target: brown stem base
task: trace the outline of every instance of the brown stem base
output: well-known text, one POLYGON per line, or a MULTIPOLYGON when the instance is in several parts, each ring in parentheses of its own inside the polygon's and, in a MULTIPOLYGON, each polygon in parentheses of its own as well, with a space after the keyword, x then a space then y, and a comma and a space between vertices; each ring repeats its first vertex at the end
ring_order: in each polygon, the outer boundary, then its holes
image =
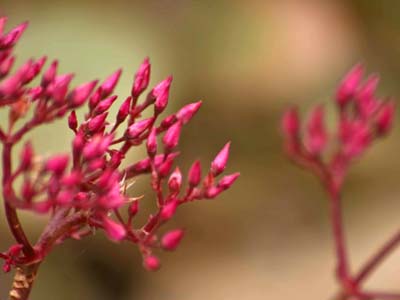
POLYGON ((14 277, 11 289, 9 293, 9 300, 27 300, 28 298, 37 275, 38 269, 40 264, 38 263, 32 265, 20 267, 17 267, 14 277))

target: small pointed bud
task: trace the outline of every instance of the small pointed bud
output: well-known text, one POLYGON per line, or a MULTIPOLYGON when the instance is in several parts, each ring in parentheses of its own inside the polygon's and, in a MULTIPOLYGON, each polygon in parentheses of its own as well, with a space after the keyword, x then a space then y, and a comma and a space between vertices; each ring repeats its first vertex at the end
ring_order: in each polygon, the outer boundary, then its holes
POLYGON ((58 61, 56 60, 52 62, 52 63, 45 73, 44 73, 41 84, 44 87, 48 86, 55 78, 56 76, 58 65, 58 61))
POLYGON ((135 216, 138 213, 139 209, 139 201, 136 200, 134 201, 130 204, 128 209, 128 213, 131 218, 135 216))
POLYGON ((113 139, 113 135, 95 135, 90 142, 86 143, 86 144, 83 149, 82 153, 84 158, 88 160, 92 160, 100 157, 101 158, 104 154, 110 145, 113 139))
POLYGON ((15 92, 20 88, 21 84, 21 76, 20 78, 19 74, 15 74, 12 76, 7 78, 1 82, 0 87, 0 96, 3 96, 12 97, 15 92))
POLYGON ((55 78, 54 80, 54 84, 52 92, 52 96, 57 103, 63 103, 65 99, 66 93, 67 95, 69 85, 72 80, 74 76, 73 74, 63 74, 65 75, 60 75, 55 78))
POLYGON ((356 157, 362 153, 370 144, 372 140, 372 136, 370 128, 368 124, 364 122, 359 120, 355 121, 349 121, 343 120, 340 124, 339 132, 339 136, 342 143, 342 150, 343 154, 350 158, 356 157))
POLYGON ((147 87, 149 83, 150 73, 150 65, 149 60, 147 57, 143 62, 139 68, 139 69, 135 75, 134 81, 132 89, 132 96, 133 98, 137 98, 147 87))
POLYGON ((181 132, 182 124, 181 122, 177 122, 171 126, 166 132, 162 140, 165 147, 166 151, 169 151, 176 147, 178 145, 181 132))
POLYGON ((180 169, 177 167, 174 172, 173 172, 169 178, 168 183, 169 190, 173 193, 175 193, 179 192, 182 184, 182 175, 180 169))
POLYGON ((362 65, 359 64, 352 68, 350 71, 344 78, 339 86, 338 90, 337 88, 336 100, 339 106, 342 108, 354 97, 356 92, 358 89, 361 80, 364 73, 364 69, 362 65))
POLYGON ((163 220, 167 220, 171 218, 175 213, 178 206, 178 201, 176 200, 172 200, 164 204, 164 205, 161 209, 160 216, 163 220))
POLYGON ((113 241, 120 241, 124 239, 126 235, 126 230, 124 226, 119 223, 116 222, 109 218, 105 217, 104 216, 102 224, 108 238, 113 241))
POLYGON ((61 175, 65 170, 68 164, 69 158, 69 156, 67 155, 57 155, 47 160, 45 168, 46 170, 52 172, 57 175, 61 175))
POLYGON ((165 118, 161 123, 160 128, 162 129, 166 129, 173 125, 176 121, 177 119, 175 115, 173 114, 174 115, 170 115, 165 118))
POLYGON ((376 91, 380 79, 378 75, 371 75, 366 81, 360 88, 357 93, 357 98, 362 102, 366 102, 373 97, 376 91))
POLYGON ((32 63, 31 68, 30 66, 29 70, 24 77, 24 79, 23 83, 26 84, 32 81, 40 72, 48 57, 44 56, 43 57, 36 61, 37 62, 32 63))
POLYGON ((299 134, 300 125, 298 113, 296 108, 289 108, 284 114, 282 120, 282 129, 284 134, 287 139, 288 137, 291 141, 292 140, 297 138, 299 134))
POLYGON ((101 86, 102 96, 102 98, 108 97, 113 91, 118 82, 122 72, 121 68, 107 78, 101 86))
POLYGON ((90 82, 80 85, 73 90, 69 96, 70 107, 75 108, 80 106, 83 105, 94 89, 98 82, 99 81, 95 80, 90 82))
POLYGON ((170 172, 173 165, 175 159, 177 155, 173 154, 169 154, 165 160, 158 166, 158 175, 162 178, 168 176, 168 175, 170 172))
POLYGON ((376 118, 376 123, 377 133, 380 135, 384 135, 388 133, 392 127, 393 123, 395 110, 395 106, 393 102, 388 102, 383 105, 378 114, 376 118))
POLYGON ((240 174, 241 173, 238 172, 222 177, 218 184, 218 188, 220 188, 223 190, 229 189, 237 179, 240 175, 240 174))
POLYGON ((24 180, 24 181, 21 188, 21 193, 24 201, 31 202, 33 198, 34 194, 35 196, 35 191, 30 180, 24 180))
POLYGON ((149 135, 147 139, 146 146, 148 155, 151 157, 155 156, 157 152, 157 130, 154 126, 151 130, 149 135))
POLYGON ((130 107, 131 103, 132 97, 128 97, 122 104, 119 109, 116 119, 118 124, 124 122, 127 117, 129 114, 130 107))
POLYGON ((72 111, 69 116, 68 119, 68 125, 71 130, 75 132, 76 132, 78 124, 76 113, 75 111, 72 111))
POLYGON ((164 110, 168 103, 169 93, 170 86, 172 81, 172 76, 169 76, 168 78, 162 81, 154 87, 152 91, 151 92, 152 96, 155 97, 154 110, 155 108, 155 114, 159 114, 164 110))
POLYGON ((201 165, 199 160, 196 160, 192 165, 189 171, 188 175, 188 179, 190 187, 195 187, 200 183, 201 179, 201 165))
POLYGON ((223 189, 219 187, 211 186, 209 187, 208 187, 204 194, 204 197, 207 199, 212 199, 216 197, 222 192, 223 192, 223 189))
POLYGON ((8 58, 1 62, 0 67, 0 77, 3 77, 7 75, 10 71, 14 63, 15 59, 15 57, 13 56, 8 57, 8 58))
POLYGON ((34 154, 32 145, 30 142, 26 142, 21 152, 20 157, 21 161, 21 165, 20 166, 23 171, 25 171, 31 168, 34 154))
POLYGON ((28 22, 24 22, 13 29, 6 35, 2 37, 0 44, 1 47, 8 48, 14 46, 18 41, 27 27, 28 26, 28 22))
POLYGON ((4 263, 2 267, 3 272, 5 273, 9 273, 11 270, 11 265, 8 263, 4 263))
POLYGON ((106 111, 105 113, 98 115, 94 117, 89 121, 87 125, 88 131, 93 133, 98 131, 102 129, 106 124, 106 119, 108 114, 106 111))
POLYGON ((163 236, 161 241, 161 245, 164 250, 172 251, 176 249, 179 245, 181 241, 184 236, 184 231, 181 229, 176 229, 168 232, 163 236))
POLYGON ((327 135, 324 123, 325 118, 324 111, 322 106, 317 106, 311 113, 307 122, 307 125, 305 137, 305 145, 307 149, 311 154, 315 155, 319 155, 324 149, 326 145, 327 141, 327 135))
POLYGON ((72 146, 73 150, 73 153, 74 157, 78 157, 82 152, 83 149, 85 145, 85 140, 82 132, 78 132, 73 140, 72 146))
POLYGON ((188 123, 197 112, 200 108, 202 104, 202 101, 198 101, 198 102, 191 103, 183 107, 178 111, 176 115, 177 119, 181 121, 184 124, 188 123))
POLYGON ((147 129, 153 124, 154 120, 154 118, 152 117, 150 118, 141 120, 141 121, 133 123, 133 124, 129 126, 126 132, 126 137, 129 139, 133 139, 138 137, 147 129))
POLYGON ((89 107, 90 111, 95 110, 93 109, 97 106, 101 99, 101 88, 98 88, 92 95, 89 99, 89 107))
POLYGON ((94 114, 100 114, 108 110, 117 98, 117 96, 111 96, 101 101, 96 107, 94 111, 94 114))
POLYGON ((122 161, 125 156, 123 152, 116 150, 112 150, 111 157, 109 161, 109 166, 112 168, 118 168, 122 161))
POLYGON ((216 176, 220 174, 224 171, 225 168, 229 157, 229 153, 230 147, 231 142, 228 142, 220 151, 214 159, 211 164, 211 171, 214 176, 216 176))
POLYGON ((28 92, 31 97, 32 101, 34 101, 38 99, 38 98, 42 96, 43 92, 43 88, 41 86, 37 86, 32 88, 28 92))
POLYGON ((144 258, 144 262, 143 263, 145 268, 149 271, 157 271, 160 267, 160 263, 159 259, 155 256, 153 255, 149 255, 144 258))

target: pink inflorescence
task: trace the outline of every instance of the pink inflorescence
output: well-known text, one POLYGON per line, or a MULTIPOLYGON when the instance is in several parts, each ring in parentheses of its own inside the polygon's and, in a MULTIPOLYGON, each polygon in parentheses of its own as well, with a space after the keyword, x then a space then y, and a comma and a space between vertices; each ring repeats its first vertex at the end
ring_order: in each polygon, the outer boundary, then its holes
POLYGON ((285 148, 290 157, 302 165, 320 174, 327 172, 334 178, 336 190, 340 190, 345 175, 352 161, 357 158, 377 139, 388 133, 392 126, 395 107, 393 101, 380 99, 375 94, 379 79, 376 75, 369 76, 366 80, 362 81, 364 70, 361 65, 357 65, 347 74, 338 88, 335 101, 338 114, 338 120, 335 132, 328 132, 325 122, 325 111, 323 106, 319 105, 314 108, 305 122, 303 132, 300 119, 296 108, 291 108, 287 110, 282 119, 282 127, 285 139, 285 148))
POLYGON ((8 129, 0 128, 0 140, 3 145, 3 194, 7 209, 7 217, 17 244, 0 255, 5 261, 4 270, 8 271, 13 266, 42 260, 54 245, 68 238, 80 239, 101 228, 111 241, 128 241, 138 245, 143 257, 145 267, 150 270, 159 269, 160 262, 153 252, 156 248, 174 251, 183 237, 183 229, 174 229, 158 239, 158 229, 174 216, 178 207, 191 201, 214 198, 231 186, 240 174, 236 173, 217 179, 227 164, 230 142, 226 145, 216 157, 203 177, 200 162, 196 160, 186 175, 173 163, 179 154, 176 150, 183 128, 199 110, 201 101, 185 105, 177 113, 164 117, 160 117, 167 105, 172 77, 166 78, 149 91, 142 102, 137 100, 148 87, 150 75, 150 64, 148 59, 144 60, 135 75, 130 96, 123 100, 116 115, 110 115, 110 107, 117 104, 117 96, 113 94, 122 72, 118 70, 101 83, 95 80, 70 88, 74 74, 58 74, 58 61, 54 61, 41 73, 47 59, 29 60, 15 71, 11 73, 14 60, 13 49, 27 26, 26 22, 7 33, 2 33, 6 18, 0 18, 0 106, 9 108, 8 129), (69 153, 44 157, 36 154, 30 141, 24 142, 16 167, 11 165, 13 147, 24 139, 28 133, 37 127, 61 118, 67 118, 69 127, 74 135, 69 153), (150 174, 151 187, 155 193, 157 209, 141 227, 134 227, 133 220, 140 211, 141 194, 131 197, 126 192, 137 177, 150 174), (16 210, 27 210, 41 214, 48 214, 52 216, 40 239, 32 246, 19 226, 16 210), (148 156, 134 163, 122 164, 130 149, 144 145, 148 156), (75 110, 85 105, 88 109, 82 121, 78 119, 75 110), (145 118, 140 117, 145 110, 153 110, 152 116, 145 118), (38 85, 29 85, 34 79, 39 77, 38 85), (17 179, 23 181, 20 188, 16 183, 17 179))

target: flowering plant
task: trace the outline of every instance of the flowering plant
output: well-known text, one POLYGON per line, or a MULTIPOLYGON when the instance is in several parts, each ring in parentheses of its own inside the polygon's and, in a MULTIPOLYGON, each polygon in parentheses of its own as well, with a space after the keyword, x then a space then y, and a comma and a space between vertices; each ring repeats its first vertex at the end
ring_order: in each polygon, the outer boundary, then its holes
POLYGON ((116 71, 100 84, 95 80, 70 89, 73 74, 57 74, 58 61, 53 61, 40 77, 47 57, 36 60, 30 59, 14 72, 10 72, 14 63, 13 49, 28 25, 24 23, 3 34, 6 18, 0 18, 0 106, 9 110, 8 122, 0 127, 0 141, 2 145, 2 191, 8 224, 16 243, 0 254, 4 262, 3 269, 6 273, 15 268, 15 275, 9 299, 23 300, 28 298, 40 265, 54 246, 70 238, 78 240, 101 228, 112 242, 126 241, 137 244, 142 255, 145 268, 156 271, 161 264, 154 253, 155 249, 175 250, 184 234, 183 229, 176 229, 168 232, 159 238, 158 229, 173 217, 178 207, 183 204, 197 200, 214 198, 231 186, 238 177, 239 172, 216 179, 224 170, 228 160, 230 143, 226 144, 213 160, 209 169, 203 179, 200 161, 195 161, 188 172, 185 186, 181 169, 172 167, 178 154, 176 150, 183 126, 189 122, 202 105, 200 101, 186 105, 176 113, 168 116, 157 122, 167 105, 172 77, 168 77, 152 88, 141 103, 138 99, 148 86, 150 74, 150 62, 146 58, 135 75, 130 96, 123 101, 115 117, 109 118, 109 110, 118 97, 112 94, 120 78, 121 70, 116 71), (13 151, 16 145, 26 139, 26 135, 36 128, 67 116, 68 124, 74 135, 69 153, 45 157, 35 154, 33 143, 25 141, 17 163, 14 167, 13 151), (135 197, 128 196, 127 191, 137 176, 150 174, 151 187, 155 194, 157 209, 140 228, 131 223, 140 210, 139 203, 142 195, 134 193, 135 197), (50 218, 37 242, 33 244, 28 238, 18 218, 17 210, 27 210, 37 214, 49 214, 50 218), (147 157, 132 164, 123 164, 128 151, 142 145, 147 149, 147 157), (89 107, 83 119, 79 122, 75 110, 85 105, 89 107), (153 109, 152 117, 142 118, 141 113, 153 109), (40 78, 36 86, 31 83, 36 78, 40 78))
POLYGON ((366 81, 362 82, 364 71, 362 66, 356 65, 343 80, 337 90, 335 101, 338 117, 336 133, 329 135, 325 125, 324 107, 320 106, 314 107, 305 125, 304 133, 301 132, 299 116, 296 108, 290 108, 284 115, 282 121, 286 152, 293 161, 302 167, 311 171, 319 178, 329 197, 330 207, 330 213, 336 252, 336 276, 340 284, 341 289, 336 298, 337 300, 352 299, 364 300, 383 299, 400 299, 400 294, 370 291, 363 289, 362 284, 388 254, 392 252, 400 243, 400 230, 374 254, 357 273, 351 274, 343 226, 341 204, 343 184, 349 169, 356 159, 360 157, 366 149, 372 146, 374 141, 386 135, 392 127, 395 107, 392 101, 379 99, 375 94, 379 79, 376 75, 369 76, 366 81))

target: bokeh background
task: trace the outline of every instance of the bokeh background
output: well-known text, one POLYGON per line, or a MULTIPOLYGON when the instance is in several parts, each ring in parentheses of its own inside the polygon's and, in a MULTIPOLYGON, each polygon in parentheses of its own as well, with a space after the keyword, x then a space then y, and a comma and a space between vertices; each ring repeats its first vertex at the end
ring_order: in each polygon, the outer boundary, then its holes
MULTIPOLYGON (((354 63, 363 62, 369 70, 379 72, 383 79, 378 93, 400 99, 400 2, 391 0, 369 1, 299 1, 295 0, 263 1, 198 1, 168 0, 156 1, 0 0, 0 14, 9 16, 9 27, 28 19, 31 24, 17 50, 19 60, 44 55, 60 59, 62 72, 76 72, 76 83, 105 77, 119 67, 123 67, 124 75, 117 91, 124 96, 130 89, 132 76, 145 56, 150 56, 152 64, 152 85, 173 73, 174 79, 171 95, 169 113, 188 102, 203 99, 204 104, 199 114, 184 130, 181 147, 183 154, 179 162, 187 169, 193 159, 200 158, 203 163, 208 163, 227 140, 232 140, 232 151, 228 171, 240 171, 242 176, 233 188, 215 201, 195 203, 180 210, 171 227, 183 226, 188 234, 177 252, 161 254, 163 266, 159 272, 149 273, 143 270, 137 248, 128 244, 116 245, 109 242, 100 234, 80 242, 69 242, 55 250, 43 265, 31 300, 59 299, 171 300, 272 299, 328 299, 336 289, 332 271, 334 263, 326 197, 315 178, 291 165, 282 154, 279 121, 282 111, 290 104, 298 104, 304 112, 315 103, 329 103, 341 77, 354 63)), ((345 188, 345 217, 353 269, 357 267, 400 225, 400 160, 398 156, 400 129, 398 125, 390 137, 376 145, 352 170, 345 188)), ((34 134, 35 145, 44 153, 66 151, 72 136, 62 121, 34 134)), ((390 257, 383 266, 366 284, 371 288, 397 289, 399 285, 400 256, 399 252, 390 257)), ((28 214, 22 216, 32 239, 38 235, 44 220, 28 214)), ((0 247, 4 250, 11 241, 3 217, 0 221, 0 247)), ((10 275, 0 275, 0 295, 5 295, 11 280, 10 275)), ((139 182, 134 192, 143 193, 148 189, 146 183, 139 182)), ((328 110, 333 114, 333 107, 327 104, 328 110)))

